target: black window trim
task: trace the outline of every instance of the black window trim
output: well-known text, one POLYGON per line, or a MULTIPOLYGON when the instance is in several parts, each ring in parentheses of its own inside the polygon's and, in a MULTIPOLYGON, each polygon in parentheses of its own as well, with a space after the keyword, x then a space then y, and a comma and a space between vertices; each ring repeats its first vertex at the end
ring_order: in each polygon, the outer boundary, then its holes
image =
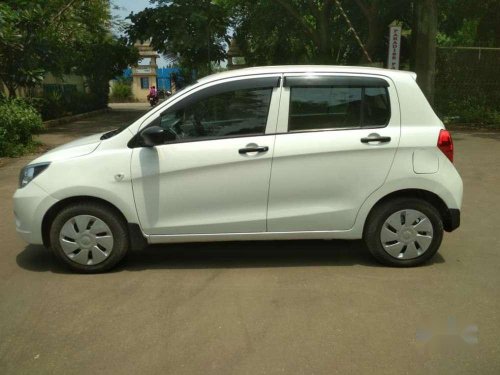
MULTIPOLYGON (((170 99, 176 101, 165 109, 160 111, 157 107, 153 107, 145 113, 150 115, 143 120, 138 127, 136 134, 145 129, 146 127, 151 126, 151 118, 155 116, 159 117, 166 111, 197 92, 202 91, 209 88, 213 85, 225 84, 234 81, 263 78, 268 78, 277 79, 276 86, 272 89, 281 87, 283 73, 263 73, 259 74, 251 74, 234 77, 230 77, 231 81, 227 81, 228 77, 223 77, 204 83, 200 86, 198 81, 197 81, 190 85, 184 87, 173 95, 170 99)), ((139 117, 144 117, 144 114, 139 117)))
POLYGON ((283 87, 325 87, 323 86, 332 87, 363 87, 367 88, 380 87, 388 87, 390 86, 388 81, 382 78, 367 76, 331 75, 302 75, 300 76, 285 76, 283 87))
POLYGON ((276 76, 262 77, 250 77, 217 84, 204 88, 182 98, 171 106, 160 113, 160 117, 164 115, 167 111, 177 110, 181 106, 183 107, 208 97, 226 92, 248 89, 272 89, 280 87, 281 79, 281 75, 274 75, 276 76))

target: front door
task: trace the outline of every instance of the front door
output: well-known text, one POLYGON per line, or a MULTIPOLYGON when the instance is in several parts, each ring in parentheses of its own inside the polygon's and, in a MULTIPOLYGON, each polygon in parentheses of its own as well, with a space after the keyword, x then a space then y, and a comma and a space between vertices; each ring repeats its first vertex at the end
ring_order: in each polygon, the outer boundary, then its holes
POLYGON ((279 105, 279 76, 226 82, 199 89, 171 105, 156 119, 147 126, 159 125, 176 138, 156 147, 139 147, 134 149, 131 164, 134 195, 141 226, 146 235, 159 235, 265 232, 266 216, 271 165, 277 116, 277 111, 270 111, 271 107, 279 105))
POLYGON ((273 162, 268 215, 268 230, 273 232, 349 230, 354 224, 358 210, 369 195, 382 186, 389 172, 399 142, 400 124, 398 105, 394 88, 388 79, 362 76, 319 75, 297 76, 286 76, 283 89, 273 162))

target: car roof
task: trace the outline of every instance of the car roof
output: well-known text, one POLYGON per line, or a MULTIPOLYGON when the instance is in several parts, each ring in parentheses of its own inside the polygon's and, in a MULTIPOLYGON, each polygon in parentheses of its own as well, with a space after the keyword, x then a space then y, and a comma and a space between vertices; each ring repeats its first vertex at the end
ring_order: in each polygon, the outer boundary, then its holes
POLYGON ((266 66, 237 69, 214 74, 204 77, 198 81, 200 84, 218 80, 253 75, 270 74, 303 73, 309 74, 314 73, 342 73, 361 74, 380 75, 395 78, 401 75, 410 75, 415 79, 417 75, 413 72, 372 67, 350 66, 320 65, 285 65, 283 66, 266 66))

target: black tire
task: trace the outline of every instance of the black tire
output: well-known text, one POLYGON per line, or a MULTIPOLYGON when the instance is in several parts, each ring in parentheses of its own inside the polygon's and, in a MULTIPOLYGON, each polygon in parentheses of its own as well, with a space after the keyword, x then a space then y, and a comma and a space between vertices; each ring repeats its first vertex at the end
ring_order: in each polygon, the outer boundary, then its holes
POLYGON ((50 240, 51 248, 56 257, 68 267, 72 270, 81 273, 98 273, 107 271, 113 268, 124 258, 128 251, 129 247, 129 236, 126 223, 115 211, 101 204, 93 202, 86 203, 83 202, 70 205, 62 209, 55 218, 50 228, 50 240), (101 220, 108 226, 112 233, 113 237, 113 246, 108 258, 100 263, 92 265, 84 265, 76 262, 68 258, 64 252, 60 243, 59 238, 60 233, 63 226, 66 222, 77 215, 91 215, 101 220))
POLYGON ((385 265, 396 267, 411 267, 423 264, 429 260, 437 253, 443 238, 443 224, 441 216, 435 207, 426 201, 414 198, 395 198, 395 199, 385 202, 375 207, 368 217, 365 227, 363 238, 369 250, 376 260, 385 265), (411 209, 416 210, 426 215, 432 225, 433 237, 428 249, 421 255, 412 259, 399 259, 392 256, 384 250, 380 237, 382 227, 386 220, 393 214, 402 210, 409 210, 411 209))

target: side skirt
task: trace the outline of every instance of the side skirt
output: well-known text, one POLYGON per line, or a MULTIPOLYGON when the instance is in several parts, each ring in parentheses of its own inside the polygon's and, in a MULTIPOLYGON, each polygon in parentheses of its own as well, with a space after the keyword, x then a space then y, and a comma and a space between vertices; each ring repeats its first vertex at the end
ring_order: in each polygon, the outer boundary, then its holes
POLYGON ((347 231, 315 231, 293 232, 268 232, 246 233, 234 233, 212 234, 194 234, 172 235, 151 235, 147 237, 150 244, 171 243, 196 242, 238 241, 267 240, 291 240, 324 239, 343 239, 356 240, 362 238, 362 234, 357 234, 351 230, 347 231))

